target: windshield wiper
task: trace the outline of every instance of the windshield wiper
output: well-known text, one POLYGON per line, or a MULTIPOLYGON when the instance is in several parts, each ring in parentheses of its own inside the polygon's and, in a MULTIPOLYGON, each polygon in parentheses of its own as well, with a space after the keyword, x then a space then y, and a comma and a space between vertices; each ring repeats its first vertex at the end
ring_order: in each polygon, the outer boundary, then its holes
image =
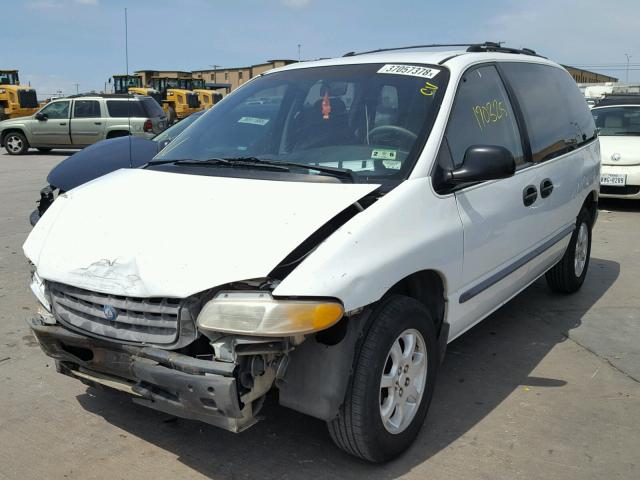
POLYGON ((248 161, 235 159, 219 158, 212 158, 201 160, 189 159, 167 160, 150 161, 147 165, 163 165, 170 164, 177 165, 200 166, 214 166, 241 167, 258 168, 285 171, 290 171, 287 166, 255 161, 248 161))
POLYGON ((339 178, 347 179, 352 183, 357 183, 352 170, 343 168, 324 166, 312 165, 301 163, 286 161, 279 161, 259 158, 250 156, 251 157, 241 157, 229 158, 225 157, 224 160, 231 162, 254 163, 279 167, 280 166, 304 169, 309 170, 313 170, 339 178))
POLYGON ((352 183, 357 183, 352 170, 335 167, 310 165, 302 163, 271 160, 251 156, 247 157, 235 157, 213 158, 201 160, 193 159, 163 160, 151 161, 146 165, 163 165, 168 164, 198 166, 217 166, 240 167, 259 168, 283 171, 290 171, 290 168, 294 168, 317 171, 321 173, 348 180, 352 183))

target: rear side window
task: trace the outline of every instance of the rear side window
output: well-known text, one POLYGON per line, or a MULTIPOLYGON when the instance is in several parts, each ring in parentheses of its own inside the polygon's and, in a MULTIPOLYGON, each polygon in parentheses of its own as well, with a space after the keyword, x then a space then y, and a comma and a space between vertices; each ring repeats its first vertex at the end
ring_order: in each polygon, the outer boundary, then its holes
POLYGON ((479 145, 491 145, 502 146, 511 151, 518 165, 524 162, 522 143, 515 117, 504 86, 500 77, 494 66, 485 66, 467 71, 460 82, 446 134, 454 167, 459 167, 463 162, 465 153, 470 146, 479 145))
POLYGON ((76 100, 74 103, 74 118, 99 118, 101 115, 99 102, 95 100, 76 100))
POLYGON ((143 98, 141 101, 144 109, 146 113, 146 116, 151 117, 159 117, 165 115, 163 110, 156 100, 151 98, 143 98))
POLYGON ((595 137, 595 125, 585 100, 575 82, 565 70, 547 65, 524 63, 505 63, 500 66, 514 90, 525 119, 530 140, 534 162, 541 162, 561 155, 595 137))
POLYGON ((118 118, 137 117, 146 117, 145 113, 140 102, 136 100, 107 100, 107 109, 110 117, 118 118))

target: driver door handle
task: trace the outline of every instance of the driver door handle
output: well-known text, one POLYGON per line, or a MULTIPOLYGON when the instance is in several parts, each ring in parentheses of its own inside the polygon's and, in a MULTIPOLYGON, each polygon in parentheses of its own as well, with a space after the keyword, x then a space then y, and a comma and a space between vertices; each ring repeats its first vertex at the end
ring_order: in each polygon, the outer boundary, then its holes
POLYGON ((59 125, 64 126, 68 125, 67 124, 66 122, 62 122, 60 123, 59 124, 59 125))
POLYGON ((528 185, 523 191, 523 204, 528 207, 532 205, 536 200, 538 196, 537 188, 533 185, 528 185))

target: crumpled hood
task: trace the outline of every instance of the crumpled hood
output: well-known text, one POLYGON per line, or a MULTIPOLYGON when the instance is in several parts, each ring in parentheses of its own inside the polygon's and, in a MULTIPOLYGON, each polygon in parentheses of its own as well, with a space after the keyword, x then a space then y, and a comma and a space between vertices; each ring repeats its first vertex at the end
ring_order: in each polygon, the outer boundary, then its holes
POLYGON ((602 164, 605 165, 640 165, 640 136, 599 136, 602 164), (613 160, 614 155, 619 160, 613 160))
POLYGON ((264 277, 297 246, 336 214, 375 189, 378 185, 287 182, 180 174, 137 169, 122 169, 83 185, 59 197, 33 229, 23 247, 25 255, 33 262, 42 278, 104 293, 137 297, 183 297, 229 282, 264 277))

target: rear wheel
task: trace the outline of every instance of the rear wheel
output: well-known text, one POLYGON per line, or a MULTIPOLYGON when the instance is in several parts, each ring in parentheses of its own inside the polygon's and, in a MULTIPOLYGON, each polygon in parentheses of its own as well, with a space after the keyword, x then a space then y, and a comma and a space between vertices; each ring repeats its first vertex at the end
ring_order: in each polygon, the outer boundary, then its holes
POLYGON ((174 107, 170 105, 168 108, 167 115, 167 119, 168 125, 172 125, 174 124, 177 118, 176 112, 174 107))
POLYGON ((398 456, 410 446, 419 432, 432 397, 438 365, 438 354, 436 330, 428 311, 420 302, 408 297, 395 295, 385 299, 374 314, 372 326, 367 333, 358 355, 353 376, 342 407, 337 418, 328 423, 330 435, 339 447, 351 454, 372 462, 383 462, 398 456))
POLYGON ((553 291, 561 293, 572 293, 577 291, 581 287, 585 280, 589 264, 592 234, 591 229, 591 216, 587 209, 583 208, 577 218, 576 222, 576 226, 562 260, 546 273, 546 279, 548 284, 553 291))
POLYGON ((44 148, 40 147, 38 148, 37 149, 37 150, 43 153, 47 153, 51 151, 53 149, 51 148, 44 148))
POLYGON ((22 133, 18 132, 10 132, 5 136, 4 143, 5 148, 7 152, 11 155, 20 155, 25 154, 28 150, 29 146, 28 142, 26 138, 22 133))

